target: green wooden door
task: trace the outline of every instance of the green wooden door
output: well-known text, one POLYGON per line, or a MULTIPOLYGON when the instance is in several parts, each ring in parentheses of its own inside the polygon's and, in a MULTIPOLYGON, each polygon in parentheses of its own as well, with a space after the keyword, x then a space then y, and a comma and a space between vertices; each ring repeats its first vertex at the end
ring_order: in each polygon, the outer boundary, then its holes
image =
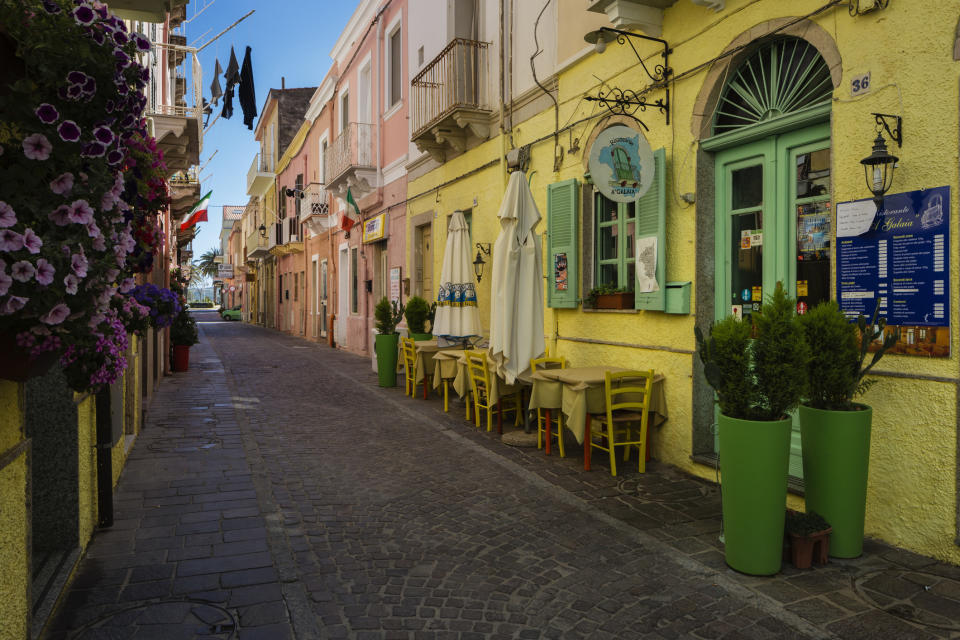
MULTIPOLYGON (((832 214, 829 125, 821 124, 769 137, 720 151, 715 158, 716 186, 715 253, 716 259, 715 304, 717 320, 731 314, 746 318, 759 311, 763 298, 771 294, 778 280, 783 282, 790 296, 798 300, 798 313, 830 297, 830 242, 832 214)), ((795 415, 791 448, 790 475, 803 478, 799 424, 795 415)))

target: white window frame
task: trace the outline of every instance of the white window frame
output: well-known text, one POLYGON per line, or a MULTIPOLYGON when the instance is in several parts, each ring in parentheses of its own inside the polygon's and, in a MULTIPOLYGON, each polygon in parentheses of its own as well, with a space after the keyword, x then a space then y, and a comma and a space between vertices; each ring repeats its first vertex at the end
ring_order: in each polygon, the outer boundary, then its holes
POLYGON ((385 30, 385 40, 384 47, 386 60, 384 76, 385 84, 384 84, 385 108, 387 113, 394 107, 402 102, 404 97, 403 67, 404 49, 403 34, 401 30, 402 24, 402 14, 398 14, 385 30), (390 46, 391 40, 397 32, 400 32, 401 41, 400 46, 400 73, 401 77, 400 90, 400 94, 395 101, 392 101, 391 88, 393 77, 393 67, 392 50, 390 46))
POLYGON ((346 119, 346 124, 350 123, 349 108, 350 88, 348 83, 344 83, 343 87, 337 97, 337 119, 336 117, 337 131, 338 135, 343 133, 345 126, 344 116, 346 119), (343 108, 343 104, 346 97, 348 104, 346 111, 343 108))
POLYGON ((329 129, 325 129, 318 139, 319 173, 319 182, 324 185, 326 184, 325 179, 326 160, 324 150, 324 143, 327 143, 327 148, 329 151, 329 129))
POLYGON ((374 101, 373 88, 372 53, 368 53, 359 66, 357 73, 357 85, 358 89, 357 108, 357 122, 368 124, 372 124, 374 111, 373 104, 374 101), (366 82, 364 77, 366 73, 366 82))

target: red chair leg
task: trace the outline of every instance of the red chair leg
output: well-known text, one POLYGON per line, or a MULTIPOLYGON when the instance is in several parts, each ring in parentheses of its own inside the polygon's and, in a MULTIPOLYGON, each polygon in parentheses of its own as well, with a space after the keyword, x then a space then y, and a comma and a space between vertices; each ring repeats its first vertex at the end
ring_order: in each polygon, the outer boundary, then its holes
POLYGON ((423 381, 423 398, 425 401, 428 397, 428 380, 427 376, 424 376, 423 381))
POLYGON ((544 409, 545 429, 545 454, 549 456, 551 453, 551 414, 550 409, 544 409))
POLYGON ((497 406, 498 428, 498 433, 501 434, 503 433, 502 428, 502 405, 499 400, 497 406))
POLYGON ((584 471, 591 471, 591 417, 589 413, 586 416, 584 440, 584 471))

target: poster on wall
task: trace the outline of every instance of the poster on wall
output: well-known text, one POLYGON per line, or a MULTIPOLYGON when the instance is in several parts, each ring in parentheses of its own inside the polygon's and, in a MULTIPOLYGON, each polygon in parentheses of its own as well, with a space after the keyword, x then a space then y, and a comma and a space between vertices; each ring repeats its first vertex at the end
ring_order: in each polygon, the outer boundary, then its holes
POLYGON ((401 290, 401 267, 392 267, 389 271, 389 282, 390 300, 400 302, 401 290))
POLYGON ((615 125, 604 130, 600 133, 591 146, 588 164, 591 178, 594 184, 605 197, 616 202, 634 202, 645 194, 653 183, 655 171, 654 153, 642 132, 623 125, 615 125))
POLYGON ((852 320, 860 314, 871 317, 879 300, 879 316, 886 319, 888 328, 900 327, 900 339, 889 353, 930 357, 950 357, 949 213, 950 189, 945 186, 886 196, 879 211, 871 199, 837 203, 837 296, 841 309, 852 320))

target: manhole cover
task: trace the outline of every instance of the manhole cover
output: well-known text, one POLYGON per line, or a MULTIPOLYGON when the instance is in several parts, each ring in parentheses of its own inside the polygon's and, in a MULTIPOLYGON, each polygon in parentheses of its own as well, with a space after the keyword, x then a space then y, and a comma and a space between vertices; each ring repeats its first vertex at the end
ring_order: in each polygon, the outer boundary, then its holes
POLYGON ((630 477, 621 479, 617 486, 619 493, 626 495, 635 496, 645 502, 669 503, 675 503, 701 500, 718 495, 718 488, 687 478, 673 478, 655 474, 646 474, 639 477, 630 477))
POLYGON ((903 569, 888 569, 867 574, 855 580, 854 585, 856 591, 868 604, 907 621, 946 630, 960 631, 960 581, 926 572, 903 569))
POLYGON ((154 440, 148 445, 148 449, 158 452, 178 453, 209 450, 222 444, 221 440, 216 438, 202 437, 188 437, 178 438, 167 438, 154 440))
POLYGON ((70 638, 74 640, 88 640, 105 637, 139 637, 143 635, 159 638, 191 638, 195 637, 216 638, 226 640, 235 638, 237 622, 227 610, 212 604, 186 601, 162 602, 132 607, 109 613, 84 626, 70 638), (114 633, 122 630, 122 634, 114 633))

